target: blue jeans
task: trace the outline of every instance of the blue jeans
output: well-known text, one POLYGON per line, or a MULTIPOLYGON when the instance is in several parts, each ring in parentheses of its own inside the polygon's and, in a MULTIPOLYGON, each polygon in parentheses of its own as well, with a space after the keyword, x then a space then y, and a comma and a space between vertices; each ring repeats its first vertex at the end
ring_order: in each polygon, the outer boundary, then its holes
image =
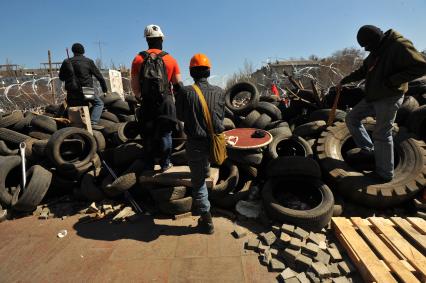
POLYGON ((166 168, 170 164, 171 160, 170 161, 172 150, 172 133, 169 129, 157 124, 153 132, 144 133, 143 143, 144 159, 145 165, 144 170, 153 170, 155 165, 155 158, 158 157, 160 158, 160 164, 161 168, 166 168))
POLYGON ((394 172, 394 156, 392 130, 397 111, 403 102, 403 95, 401 96, 394 96, 371 102, 368 102, 363 99, 346 115, 346 124, 355 142, 358 147, 368 151, 374 151, 377 174, 385 178, 393 178, 394 172), (369 116, 375 116, 376 120, 376 124, 372 136, 374 141, 374 145, 361 121, 361 120, 369 116))
POLYGON ((206 140, 193 140, 189 139, 186 144, 186 153, 191 173, 192 190, 193 204, 193 211, 197 213, 203 214, 210 211, 210 203, 208 199, 208 192, 207 187, 205 182, 205 178, 209 175, 210 166, 209 161, 209 142, 206 140))
POLYGON ((97 95, 95 95, 95 97, 93 101, 91 101, 92 106, 91 121, 92 125, 96 125, 99 121, 104 107, 104 104, 100 97, 97 95))
POLYGON ((165 168, 170 164, 171 160, 170 161, 172 150, 172 134, 171 130, 166 132, 162 132, 160 137, 161 141, 161 153, 160 164, 161 168, 165 168))

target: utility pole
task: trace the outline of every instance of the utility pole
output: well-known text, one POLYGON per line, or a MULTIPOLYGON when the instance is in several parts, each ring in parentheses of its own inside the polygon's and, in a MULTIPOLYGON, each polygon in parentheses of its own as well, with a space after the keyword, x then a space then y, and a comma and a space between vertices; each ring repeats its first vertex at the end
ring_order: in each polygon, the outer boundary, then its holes
POLYGON ((102 45, 106 45, 106 43, 99 40, 94 43, 97 45, 98 45, 100 57, 101 64, 101 66, 103 62, 102 49, 102 45))
POLYGON ((51 52, 52 51, 48 50, 48 57, 49 71, 50 79, 52 87, 52 103, 55 104, 55 92, 54 85, 52 79, 53 78, 52 69, 51 52))

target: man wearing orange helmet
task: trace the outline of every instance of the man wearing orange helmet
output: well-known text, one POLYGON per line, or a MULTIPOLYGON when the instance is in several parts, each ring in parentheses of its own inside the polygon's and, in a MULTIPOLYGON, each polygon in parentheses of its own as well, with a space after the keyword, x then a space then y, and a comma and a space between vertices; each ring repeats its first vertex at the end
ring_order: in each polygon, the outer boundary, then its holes
POLYGON ((210 166, 209 162, 210 150, 210 143, 209 134, 204 114, 202 105, 196 92, 195 88, 198 87, 204 97, 210 112, 213 128, 215 133, 221 133, 225 130, 223 125, 225 104, 225 96, 224 92, 220 87, 209 84, 207 79, 210 75, 211 64, 207 56, 203 54, 196 54, 191 58, 190 65, 190 74, 195 82, 193 86, 186 86, 182 88, 176 96, 176 107, 178 119, 184 122, 184 130, 188 139, 186 145, 187 160, 191 171, 192 190, 193 200, 193 211, 200 214, 199 224, 198 226, 201 232, 211 234, 214 232, 214 228, 210 211, 210 203, 208 199, 208 191, 206 186, 205 179, 209 174, 210 166))

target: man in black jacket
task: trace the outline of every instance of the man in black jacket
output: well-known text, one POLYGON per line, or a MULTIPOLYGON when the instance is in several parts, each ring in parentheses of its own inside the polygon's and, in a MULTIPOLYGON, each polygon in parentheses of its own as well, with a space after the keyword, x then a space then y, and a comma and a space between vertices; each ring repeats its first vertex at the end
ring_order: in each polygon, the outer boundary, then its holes
POLYGON ((360 28, 357 35, 358 43, 370 53, 364 61, 362 66, 341 80, 339 87, 344 84, 365 79, 365 97, 346 116, 346 124, 358 148, 348 151, 347 156, 351 158, 368 158, 374 155, 376 170, 369 175, 380 182, 390 182, 394 176, 394 156, 392 130, 396 114, 403 102, 403 97, 408 89, 408 82, 421 76, 426 73, 426 61, 423 57, 415 48, 411 42, 393 29, 384 32, 376 26, 366 25, 360 28), (372 140, 361 122, 366 116, 375 116, 376 120, 375 128, 372 134, 372 140))
MULTIPOLYGON (((59 77, 61 81, 65 81, 65 88, 67 91, 67 104, 69 107, 78 106, 87 106, 88 102, 84 100, 84 95, 82 91, 82 87, 88 87, 93 88, 93 77, 94 75, 99 82, 103 92, 105 95, 107 92, 107 86, 103 77, 93 61, 83 55, 85 51, 83 45, 79 43, 75 43, 72 47, 72 51, 74 55, 72 58, 64 60, 60 68, 59 77)), ((102 100, 96 94, 94 100, 91 101, 92 106, 91 121, 92 125, 96 125, 100 119, 104 105, 102 100)))
MULTIPOLYGON (((186 150, 188 163, 191 171, 191 176, 193 200, 193 206, 196 213, 200 213, 199 227, 202 232, 210 234, 214 233, 214 228, 210 211, 210 206, 205 179, 209 174, 210 167, 209 163, 210 149, 211 142, 209 138, 207 126, 203 112, 203 108, 195 91, 192 86, 187 86, 182 88, 176 96, 176 109, 178 118, 184 122, 184 130, 187 136, 186 150)), ((207 80, 210 75, 210 70, 211 66, 208 58, 203 54, 197 54, 192 57, 190 64, 190 74, 201 91, 207 103, 212 119, 213 126, 215 133, 222 133, 224 130, 223 122, 224 118, 225 96, 224 91, 219 87, 211 85, 207 80)))

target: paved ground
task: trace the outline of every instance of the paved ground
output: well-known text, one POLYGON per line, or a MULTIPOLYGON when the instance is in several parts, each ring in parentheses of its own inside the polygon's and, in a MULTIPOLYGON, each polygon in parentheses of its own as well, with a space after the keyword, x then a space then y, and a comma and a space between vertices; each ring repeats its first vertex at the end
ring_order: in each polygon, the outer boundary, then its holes
MULTIPOLYGON (((101 221, 83 224, 78 222, 79 214, 63 220, 59 219, 39 220, 33 216, 0 223, 0 282, 106 282, 115 281, 140 282, 276 282, 277 273, 268 272, 267 267, 260 265, 257 254, 243 249, 243 241, 255 235, 251 233, 243 239, 236 239, 231 236, 234 224, 230 220, 220 217, 213 218, 217 232, 213 235, 199 235, 193 228, 196 224, 196 216, 175 221, 170 219, 154 219, 146 215, 137 222, 117 224, 101 221), (56 233, 65 228, 69 232, 65 238, 59 239, 56 233)), ((252 231, 256 231, 257 227, 249 227, 252 231)))

